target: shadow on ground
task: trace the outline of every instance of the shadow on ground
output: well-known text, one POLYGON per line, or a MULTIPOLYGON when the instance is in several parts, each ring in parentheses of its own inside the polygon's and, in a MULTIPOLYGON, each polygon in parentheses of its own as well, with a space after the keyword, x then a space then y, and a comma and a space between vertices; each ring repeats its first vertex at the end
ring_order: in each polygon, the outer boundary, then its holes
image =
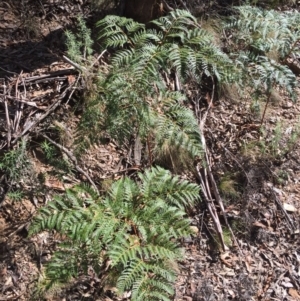
POLYGON ((68 0, 62 2, 54 0, 43 0, 39 1, 33 0, 8 0, 5 2, 0 1, 0 77, 11 77, 15 73, 19 74, 22 70, 25 73, 32 72, 46 66, 48 67, 57 61, 61 61, 61 57, 65 50, 65 42, 64 31, 67 29, 73 31, 75 30, 78 16, 82 16, 87 22, 88 27, 96 31, 95 23, 108 14, 121 14, 120 8, 122 1, 117 0, 104 2, 93 0, 82 0, 80 1, 68 0))

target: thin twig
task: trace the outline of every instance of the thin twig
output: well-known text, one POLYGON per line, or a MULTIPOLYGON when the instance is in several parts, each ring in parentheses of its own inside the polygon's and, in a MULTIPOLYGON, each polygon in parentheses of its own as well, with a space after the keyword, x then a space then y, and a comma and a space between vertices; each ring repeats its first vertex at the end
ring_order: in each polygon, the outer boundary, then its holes
POLYGON ((68 57, 64 56, 63 55, 63 60, 65 61, 77 69, 82 72, 86 72, 88 71, 85 67, 81 66, 70 59, 68 57))
POLYGON ((271 98, 272 93, 270 92, 272 91, 270 91, 268 96, 264 110, 260 124, 261 125, 263 124, 267 108, 271 98))
MULTIPOLYGON (((16 114, 16 116, 14 124, 14 131, 15 133, 19 131, 18 130, 22 114, 24 106, 24 103, 22 102, 18 102, 18 106, 16 114)), ((25 95, 22 94, 22 98, 24 97, 26 100, 26 96, 27 96, 25 83, 23 78, 22 77, 22 81, 25 95)), ((16 86, 16 91, 17 89, 17 84, 16 86)), ((18 95, 15 96, 18 97, 18 95)))
POLYGON ((100 60, 102 56, 106 53, 107 50, 102 51, 101 53, 97 58, 92 64, 90 67, 90 70, 96 63, 96 62, 100 60))
POLYGON ((276 194, 273 186, 270 186, 272 194, 273 194, 276 204, 279 206, 283 213, 290 227, 290 233, 293 234, 296 229, 296 228, 293 223, 290 217, 281 203, 281 202, 277 196, 276 194))
POLYGON ((76 87, 80 78, 81 78, 81 75, 79 75, 76 80, 75 84, 71 86, 73 87, 71 92, 66 103, 67 106, 76 89, 76 87))
POLYGON ((177 73, 176 71, 174 76, 175 78, 175 91, 181 91, 181 85, 178 74, 177 73))
POLYGON ((87 172, 86 172, 79 166, 76 158, 72 152, 60 144, 56 142, 49 137, 45 134, 41 134, 42 136, 54 145, 64 152, 73 163, 77 171, 84 175, 88 180, 98 194, 99 194, 99 191, 97 187, 87 172))
POLYGON ((7 145, 8 149, 10 147, 11 137, 11 124, 9 115, 7 102, 6 97, 6 87, 5 82, 3 86, 4 88, 4 103, 5 111, 7 126, 7 145))
MULTIPOLYGON (((9 99, 17 101, 20 103, 26 104, 26 105, 34 107, 40 109, 40 110, 44 110, 44 108, 40 107, 37 106, 35 102, 31 101, 28 101, 30 100, 24 98, 22 99, 12 96, 8 96, 7 94, 6 98, 9 99)), ((2 96, 4 96, 4 94, 0 94, 0 98, 2 96)), ((0 102, 2 102, 1 99, 0 102)))
POLYGON ((18 73, 12 72, 5 69, 1 67, 0 68, 0 69, 8 73, 15 74, 13 75, 18 75, 18 73))
POLYGON ((66 88, 62 94, 61 94, 56 102, 49 107, 45 113, 40 115, 36 116, 35 120, 31 121, 28 122, 27 126, 24 125, 24 129, 23 130, 12 142, 12 144, 14 144, 23 136, 28 132, 33 130, 34 127, 44 119, 59 106, 66 93, 69 88, 66 88))
POLYGON ((225 151, 226 152, 227 152, 238 165, 244 173, 247 179, 247 182, 252 188, 253 186, 250 180, 248 175, 241 164, 239 162, 235 157, 233 153, 232 155, 232 151, 231 153, 226 147, 222 146, 225 151))
POLYGON ((170 6, 169 5, 165 0, 161 0, 163 1, 163 5, 167 13, 168 12, 175 10, 170 6))

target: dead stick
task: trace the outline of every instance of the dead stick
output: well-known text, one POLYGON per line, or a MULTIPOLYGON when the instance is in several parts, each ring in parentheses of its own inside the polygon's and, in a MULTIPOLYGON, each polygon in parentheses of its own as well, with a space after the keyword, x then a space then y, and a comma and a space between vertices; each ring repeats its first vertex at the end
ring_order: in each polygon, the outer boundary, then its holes
POLYGON ((72 87, 72 90, 70 94, 66 103, 67 106, 76 89, 78 83, 81 76, 82 75, 79 75, 76 80, 75 84, 70 86, 72 87))
POLYGON ((107 50, 102 51, 101 53, 97 58, 92 64, 89 69, 91 69, 96 63, 96 62, 100 60, 102 56, 106 53, 107 50))
POLYGON ((275 187, 270 187, 275 200, 275 201, 280 208, 284 214, 285 217, 287 221, 290 226, 291 229, 292 227, 292 231, 290 228, 290 233, 293 234, 293 231, 297 229, 296 228, 293 223, 290 217, 281 203, 281 202, 276 195, 274 188, 275 187))
POLYGON ((238 241, 235 236, 230 225, 228 221, 226 212, 224 206, 223 201, 220 195, 214 178, 209 164, 208 167, 208 171, 211 182, 210 180, 214 194, 215 198, 221 209, 226 225, 229 230, 236 245, 241 253, 242 253, 242 251, 239 245, 238 241))
POLYGON ((248 184, 252 187, 253 187, 253 186, 250 180, 248 175, 243 167, 239 161, 235 158, 234 154, 231 154, 233 153, 229 151, 226 147, 222 146, 222 147, 225 151, 226 152, 227 152, 238 165, 241 168, 245 175, 247 179, 248 184))
MULTIPOLYGON (((22 102, 18 102, 18 107, 16 115, 16 119, 14 128, 14 132, 17 132, 18 130, 21 118, 24 107, 24 103, 22 102)), ((23 86, 24 90, 24 94, 26 95, 22 95, 22 99, 24 96, 25 100, 27 95, 26 92, 26 88, 25 83, 23 77, 22 79, 23 86)))
MULTIPOLYGON (((61 95, 56 102, 52 105, 50 107, 46 112, 38 117, 36 117, 36 119, 28 124, 23 130, 12 142, 14 144, 23 136, 28 132, 32 130, 35 126, 45 118, 53 111, 58 107, 62 100, 64 96, 65 95, 61 95)), ((65 94, 64 92, 63 94, 65 94)))
MULTIPOLYGON (((203 117, 200 123, 200 132, 202 144, 204 151, 205 160, 207 165, 205 168, 206 178, 208 174, 208 176, 214 195, 215 199, 219 206, 222 212, 227 227, 231 233, 232 236, 235 242, 235 243, 241 252, 241 250, 237 240, 228 222, 227 217, 222 198, 221 197, 218 189, 211 169, 210 162, 208 155, 208 151, 206 146, 206 142, 204 134, 204 127, 208 114, 209 111, 212 106, 212 103, 214 95, 214 85, 212 95, 210 98, 208 94, 209 105, 208 108, 203 117)), ((218 222, 219 223, 216 223, 221 241, 224 252, 226 249, 223 236, 222 228, 221 228, 219 219, 217 216, 218 222)), ((210 188, 209 190, 208 188, 209 192, 210 194, 210 188)), ((212 197, 211 200, 213 202, 212 197)))
POLYGON ((65 70, 61 70, 50 72, 47 74, 35 76, 25 78, 25 82, 26 84, 31 83, 37 80, 40 80, 55 77, 63 75, 66 75, 78 73, 79 72, 74 69, 63 69, 65 70))
POLYGON ((11 137, 11 125, 9 115, 7 102, 6 97, 6 86, 4 83, 4 102, 5 112, 7 124, 7 146, 10 147, 11 137))
POLYGON ((93 181, 90 177, 87 172, 86 172, 79 166, 76 158, 71 151, 70 151, 66 148, 60 144, 56 142, 50 138, 45 134, 41 134, 42 136, 65 153, 68 157, 73 163, 77 171, 84 175, 88 180, 98 194, 99 194, 99 191, 97 187, 93 181))
POLYGON ((77 69, 82 72, 86 72, 88 71, 85 67, 81 66, 78 64, 69 59, 68 57, 64 56, 63 55, 63 60, 70 64, 77 69))
MULTIPOLYGON (((20 105, 18 102, 16 106, 16 111, 13 122, 13 132, 16 133, 16 125, 19 115, 19 111, 20 105)), ((21 72, 18 76, 15 86, 15 95, 18 99, 19 98, 19 94, 20 94, 18 90, 18 86, 20 79, 20 78, 22 75, 23 71, 21 71, 21 72)))
POLYGON ((199 166, 196 166, 197 173, 201 183, 202 193, 204 194, 204 198, 211 217, 213 221, 219 240, 222 246, 223 251, 225 251, 227 247, 226 246, 224 242, 222 229, 217 213, 217 211, 214 204, 212 199, 209 196, 209 188, 207 188, 207 187, 199 169, 199 166))
POLYGON ((264 121, 265 116, 267 108, 271 98, 272 93, 271 92, 270 90, 266 103, 266 104, 264 109, 262 118, 260 123, 261 127, 264 121))
MULTIPOLYGON (((211 170, 209 173, 209 165, 210 163, 208 159, 208 153, 206 145, 206 142, 204 134, 204 127, 208 114, 209 111, 212 106, 212 104, 214 96, 214 87, 213 89, 212 96, 207 95, 209 103, 208 108, 205 113, 199 124, 200 134, 201 141, 204 153, 206 168, 204 165, 204 169, 206 185, 202 184, 202 186, 208 188, 205 188, 207 197, 207 202, 208 208, 213 219, 222 247, 223 251, 226 251, 227 248, 224 241, 223 233, 221 225, 214 205, 209 186, 208 182, 212 180, 214 178, 210 176, 211 174, 211 170), (211 208, 211 207, 213 203, 213 208, 211 208)), ((197 165, 197 171, 200 178, 201 180, 202 176, 199 170, 199 168, 197 165)), ((203 179, 200 181, 204 182, 203 179)))

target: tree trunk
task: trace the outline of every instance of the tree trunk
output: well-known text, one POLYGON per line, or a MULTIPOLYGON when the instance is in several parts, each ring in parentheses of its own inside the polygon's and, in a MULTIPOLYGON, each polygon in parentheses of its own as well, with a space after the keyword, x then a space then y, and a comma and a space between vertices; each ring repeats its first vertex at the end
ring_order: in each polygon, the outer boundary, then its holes
POLYGON ((125 0, 125 6, 124 13, 125 17, 131 18, 140 23, 145 23, 145 24, 156 18, 158 9, 157 4, 157 0, 125 0))

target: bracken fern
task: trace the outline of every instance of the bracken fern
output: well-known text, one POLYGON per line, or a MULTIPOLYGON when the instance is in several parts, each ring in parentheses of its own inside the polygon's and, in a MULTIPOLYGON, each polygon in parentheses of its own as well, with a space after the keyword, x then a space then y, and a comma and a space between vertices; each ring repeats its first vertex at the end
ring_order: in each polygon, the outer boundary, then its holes
POLYGON ((99 37, 103 46, 112 52, 111 64, 109 73, 99 75, 99 92, 97 96, 89 101, 79 129, 79 136, 87 136, 91 140, 97 140, 102 136, 106 135, 122 143, 133 137, 140 136, 143 143, 147 137, 154 137, 153 146, 155 154, 166 154, 174 145, 178 154, 184 152, 191 157, 200 156, 202 151, 199 131, 196 120, 192 112, 186 106, 186 100, 182 93, 171 91, 162 76, 178 76, 179 80, 183 85, 191 80, 197 80, 201 86, 203 75, 216 78, 220 82, 232 82, 237 75, 233 72, 234 66, 226 54, 212 42, 212 37, 204 30, 200 28, 195 18, 188 11, 176 10, 168 15, 152 22, 153 28, 147 29, 144 25, 123 17, 108 16, 96 24, 100 29, 99 37))
POLYGON ((294 58, 299 56, 300 26, 300 12, 281 12, 273 10, 264 10, 256 7, 246 6, 241 6, 236 8, 237 14, 231 17, 228 22, 224 25, 225 29, 230 30, 234 44, 234 48, 230 55, 238 68, 244 71, 239 73, 244 75, 240 79, 240 85, 253 87, 257 91, 265 92, 270 95, 271 90, 274 86, 278 85, 286 89, 290 96, 294 99, 296 98, 295 89, 297 82, 296 77, 289 68, 285 65, 288 58, 294 58))
POLYGON ((272 10, 264 10, 256 7, 248 6, 241 6, 236 8, 238 15, 230 17, 230 21, 225 27, 235 30, 234 38, 236 43, 243 44, 245 48, 250 48, 260 54, 277 56, 279 59, 284 61, 289 56, 299 56, 300 26, 300 13, 296 11, 288 11, 284 12, 272 10))
POLYGON ((199 189, 197 185, 179 179, 160 167, 149 169, 143 174, 139 174, 139 179, 137 183, 127 177, 114 183, 106 196, 100 197, 88 187, 80 186, 57 198, 41 209, 31 225, 30 235, 46 229, 54 229, 67 237, 46 267, 46 290, 56 283, 65 283, 72 278, 87 272, 88 266, 92 266, 99 277, 106 271, 112 276, 105 279, 115 279, 111 285, 116 285, 119 295, 128 290, 132 291, 131 300, 169 300, 173 292, 172 285, 176 277, 176 260, 182 258, 182 251, 177 243, 178 239, 190 234, 189 220, 186 216, 184 208, 191 205, 199 196, 199 189))

